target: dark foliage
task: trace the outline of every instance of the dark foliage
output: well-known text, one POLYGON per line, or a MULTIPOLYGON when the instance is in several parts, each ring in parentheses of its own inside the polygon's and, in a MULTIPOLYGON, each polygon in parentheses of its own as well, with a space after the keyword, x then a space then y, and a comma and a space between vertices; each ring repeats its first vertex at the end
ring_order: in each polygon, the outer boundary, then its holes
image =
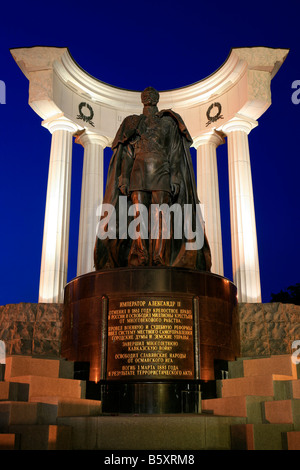
POLYGON ((287 291, 285 291, 281 290, 280 292, 276 294, 272 293, 271 296, 271 302, 291 303, 296 305, 300 305, 300 283, 296 283, 295 285, 287 287, 287 291))

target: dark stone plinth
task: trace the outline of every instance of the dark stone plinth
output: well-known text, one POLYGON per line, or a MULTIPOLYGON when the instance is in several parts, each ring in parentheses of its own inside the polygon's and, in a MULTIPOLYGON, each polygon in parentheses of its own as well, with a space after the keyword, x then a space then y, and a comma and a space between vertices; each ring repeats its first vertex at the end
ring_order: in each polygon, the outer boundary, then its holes
POLYGON ((101 399, 103 412, 130 413, 149 413, 153 414, 170 413, 201 413, 201 383, 196 381, 185 381, 159 382, 155 381, 149 382, 139 382, 105 381, 101 382, 101 399))
POLYGON ((178 412, 186 410, 197 411, 201 383, 201 390, 205 389, 206 385, 217 378, 218 370, 227 361, 233 360, 240 354, 240 345, 236 287, 227 279, 210 273, 185 269, 145 267, 138 267, 92 272, 74 279, 65 287, 65 302, 62 325, 61 355, 69 360, 90 363, 89 381, 100 382, 101 396, 104 407, 107 402, 107 411, 142 412, 178 412), (146 309, 150 305, 160 305, 157 309, 146 309), (161 302, 165 306, 174 308, 160 308, 161 302), (160 334, 149 335, 149 331, 160 334), (154 351, 152 360, 150 351, 154 351), (113 406, 117 406, 118 410, 113 410, 113 406), (162 358, 158 359, 159 352, 162 358))

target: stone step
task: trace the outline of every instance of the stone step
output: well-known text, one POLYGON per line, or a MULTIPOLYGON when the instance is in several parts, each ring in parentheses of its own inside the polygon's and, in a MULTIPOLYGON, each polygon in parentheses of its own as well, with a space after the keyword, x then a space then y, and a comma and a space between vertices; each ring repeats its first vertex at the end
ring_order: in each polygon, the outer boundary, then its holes
POLYGON ((231 434, 232 450, 287 450, 287 444, 286 433, 293 431, 293 424, 262 424, 253 424, 231 425, 231 434))
POLYGON ((291 355, 280 355, 276 356, 272 356, 264 358, 240 358, 236 361, 229 362, 228 371, 229 378, 234 378, 267 375, 274 375, 285 376, 286 379, 295 379, 300 378, 300 367, 293 362, 291 355))
POLYGON ((32 402, 0 401, 0 432, 7 432, 9 425, 26 424, 56 424, 57 420, 57 417, 68 416, 97 416, 101 414, 101 402, 93 400, 79 399, 59 397, 34 397, 32 402))
POLYGON ((300 399, 290 399, 286 400, 276 400, 264 403, 264 409, 265 419, 267 423, 294 423, 294 430, 300 430, 300 399))
POLYGON ((247 418, 247 423, 263 423, 263 410, 262 406, 264 402, 269 400, 273 400, 273 397, 263 396, 233 396, 235 397, 230 397, 211 399, 202 400, 202 411, 211 412, 215 415, 224 416, 238 416, 247 418))
POLYGON ((0 432, 7 432, 10 425, 21 424, 37 424, 43 422, 43 405, 38 403, 21 402, 12 401, 0 402, 0 432))
POLYGON ((17 450, 71 450, 71 435, 72 431, 70 427, 57 425, 45 425, 41 424, 33 425, 20 424, 18 425, 13 425, 9 426, 9 434, 15 434, 19 438, 17 450))
POLYGON ((4 380, 9 381, 12 377, 32 375, 59 378, 65 378, 72 379, 74 376, 74 363, 63 359, 52 359, 40 358, 29 356, 14 355, 6 357, 6 363, 4 380))
POLYGON ((180 414, 178 415, 127 415, 111 416, 58 418, 58 424, 72 427, 72 450, 150 450, 192 450, 231 450, 230 425, 245 423, 245 418, 237 417, 220 417, 201 414, 180 414))
MULTIPOLYGON (((217 381, 217 397, 219 398, 239 396, 267 396, 274 397, 274 399, 286 399, 293 398, 293 393, 299 393, 300 389, 300 385, 295 385, 295 392, 294 389, 293 382, 298 382, 298 380, 290 380, 285 378, 287 377, 275 374, 271 375, 253 376, 220 380, 217 381)), ((294 398, 298 398, 295 395, 294 398)))
POLYGON ((0 364, 0 382, 4 380, 5 370, 5 364, 1 363, 0 364))
POLYGON ((11 377, 9 382, 13 382, 27 384, 29 385, 28 400, 31 401, 33 397, 50 396, 57 396, 73 398, 84 398, 86 389, 86 382, 84 381, 71 379, 57 378, 41 376, 35 376, 30 375, 26 376, 11 377))
POLYGON ((97 416, 101 414, 101 401, 82 398, 73 398, 53 396, 49 397, 45 396, 46 397, 32 397, 30 401, 33 402, 37 402, 41 404, 48 405, 56 407, 56 416, 62 417, 73 416, 97 416))
POLYGON ((123 416, 75 417, 64 417, 58 418, 58 425, 24 424, 11 424, 1 441, 0 433, 0 448, 13 448, 15 435, 19 440, 18 449, 25 450, 43 450, 52 449, 81 450, 148 450, 151 446, 152 450, 268 450, 295 450, 300 448, 300 432, 295 432, 292 424, 247 424, 245 418, 208 416, 203 415, 181 415, 123 416))
POLYGON ((15 434, 9 433, 0 433, 0 450, 14 450, 18 448, 19 447, 18 442, 17 436, 15 434))
POLYGON ((5 382, 0 382, 0 404, 2 400, 3 401, 28 401, 29 389, 29 385, 25 383, 5 382))
POLYGON ((292 394, 291 398, 300 398, 300 378, 299 380, 295 380, 291 382, 292 394))
POLYGON ((300 431, 289 431, 286 433, 287 437, 287 446, 288 450, 300 450, 300 431))

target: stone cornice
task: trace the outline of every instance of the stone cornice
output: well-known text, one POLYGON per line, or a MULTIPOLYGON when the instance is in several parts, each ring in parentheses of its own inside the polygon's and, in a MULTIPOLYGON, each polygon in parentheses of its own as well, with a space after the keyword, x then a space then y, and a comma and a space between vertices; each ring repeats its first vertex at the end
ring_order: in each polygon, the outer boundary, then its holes
MULTIPOLYGON (((13 57, 29 81, 29 104, 40 117, 44 120, 61 113, 74 122, 82 129, 88 129, 111 139, 125 116, 141 113, 142 108, 139 91, 127 90, 110 85, 90 75, 78 65, 67 48, 46 47, 39 46, 30 48, 10 49, 13 57), (93 108, 93 125, 78 119, 78 107, 80 103, 86 103, 93 108)), ((218 70, 206 78, 188 86, 172 90, 160 91, 159 109, 170 108, 180 113, 185 121, 193 138, 218 128, 238 113, 255 120, 259 118, 271 104, 271 80, 282 64, 288 53, 288 49, 276 49, 261 47, 233 48, 226 60, 218 70), (216 101, 222 108, 222 116, 218 122, 211 121, 207 124, 207 111, 210 106, 215 106, 216 101)))
MULTIPOLYGON (((55 64, 55 69, 57 74, 71 89, 96 102, 121 109, 129 105, 132 112, 135 108, 139 113, 141 108, 140 90, 136 91, 128 90, 112 86, 96 79, 83 70, 79 66, 72 57, 68 50, 62 57, 60 62, 55 64)), ((247 64, 241 62, 235 54, 231 53, 223 65, 214 73, 208 77, 193 84, 181 88, 170 90, 160 91, 160 98, 159 105, 160 109, 167 108, 188 108, 202 103, 220 94, 230 87, 246 72, 247 64)))

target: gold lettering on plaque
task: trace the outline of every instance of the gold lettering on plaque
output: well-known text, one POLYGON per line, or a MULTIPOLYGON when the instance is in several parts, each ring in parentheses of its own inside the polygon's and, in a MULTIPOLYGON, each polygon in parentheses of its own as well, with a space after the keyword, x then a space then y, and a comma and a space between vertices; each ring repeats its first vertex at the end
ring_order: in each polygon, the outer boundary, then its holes
POLYGON ((191 302, 187 300, 157 299, 149 299, 114 301, 109 302, 110 308, 108 316, 108 346, 107 379, 120 378, 141 378, 145 377, 160 378, 193 378, 194 372, 193 325, 193 316, 191 302))

